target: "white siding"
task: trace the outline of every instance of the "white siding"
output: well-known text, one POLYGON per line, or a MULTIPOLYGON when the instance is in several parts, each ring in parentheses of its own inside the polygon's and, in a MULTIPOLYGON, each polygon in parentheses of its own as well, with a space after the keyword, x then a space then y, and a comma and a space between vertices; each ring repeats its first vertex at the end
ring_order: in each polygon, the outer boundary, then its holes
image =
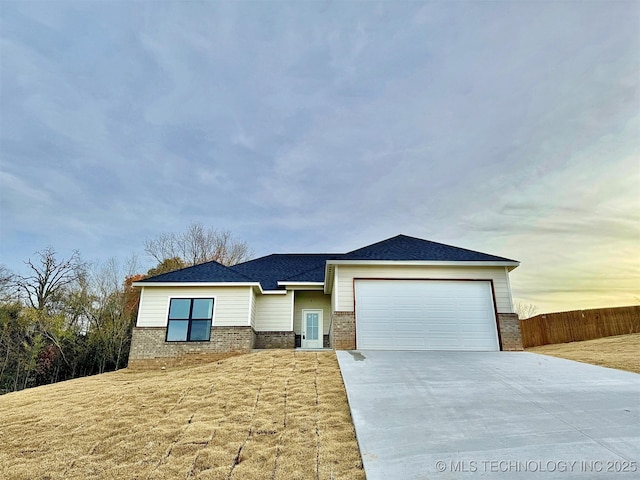
POLYGON ((255 324, 254 329, 257 331, 291 331, 292 305, 293 291, 288 291, 286 295, 277 295, 273 294, 259 295, 256 298, 256 307, 255 324))
POLYGON ((510 312, 515 313, 515 311, 513 303, 512 292, 510 283, 509 272, 507 267, 505 267, 505 274, 507 286, 508 295, 510 302, 510 312))
POLYGON ((255 331, 255 327, 256 305, 256 297, 255 292, 252 288, 250 291, 250 306, 251 310, 250 317, 250 324, 254 329, 255 331))
POLYGON ((190 287, 143 287, 143 292, 137 324, 138 327, 166 327, 168 313, 169 299, 176 297, 211 297, 215 298, 213 326, 247 326, 247 320, 249 316, 249 291, 251 287, 190 287))
POLYGON ((331 298, 329 295, 325 295, 322 291, 296 291, 294 311, 294 330, 296 334, 301 334, 302 309, 319 309, 323 310, 323 334, 328 334, 331 321, 331 298))
POLYGON ((358 266, 340 265, 340 274, 335 277, 334 293, 337 293, 336 311, 343 311, 350 312, 354 311, 354 295, 353 290, 354 278, 401 279, 463 279, 476 280, 480 279, 493 280, 496 300, 497 313, 513 313, 507 276, 507 270, 503 267, 473 267, 467 266, 453 267, 431 266, 396 266, 392 265, 372 266, 358 266))

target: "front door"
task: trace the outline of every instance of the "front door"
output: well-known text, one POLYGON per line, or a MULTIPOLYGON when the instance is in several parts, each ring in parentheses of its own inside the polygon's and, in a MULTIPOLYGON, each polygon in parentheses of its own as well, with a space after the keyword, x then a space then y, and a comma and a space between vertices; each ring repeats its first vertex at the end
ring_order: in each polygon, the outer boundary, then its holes
POLYGON ((323 321, 322 310, 303 310, 302 315, 302 332, 301 348, 323 348, 323 321))

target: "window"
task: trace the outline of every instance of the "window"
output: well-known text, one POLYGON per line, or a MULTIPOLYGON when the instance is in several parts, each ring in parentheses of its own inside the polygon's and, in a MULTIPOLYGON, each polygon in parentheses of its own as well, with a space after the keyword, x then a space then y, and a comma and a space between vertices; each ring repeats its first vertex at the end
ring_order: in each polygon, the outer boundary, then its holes
POLYGON ((172 298, 170 302, 166 341, 209 341, 212 321, 214 298, 172 298))

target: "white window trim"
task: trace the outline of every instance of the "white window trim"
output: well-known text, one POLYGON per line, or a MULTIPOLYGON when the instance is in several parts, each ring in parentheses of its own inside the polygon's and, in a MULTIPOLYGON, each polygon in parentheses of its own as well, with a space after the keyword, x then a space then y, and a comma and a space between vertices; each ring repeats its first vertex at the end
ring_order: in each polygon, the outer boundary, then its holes
POLYGON ((291 291, 291 306, 290 325, 290 331, 294 331, 294 327, 295 301, 295 291, 291 291))
MULTIPOLYGON (((138 308, 138 310, 136 322, 136 327, 139 327, 143 308, 141 307, 143 306, 144 294, 145 289, 143 287, 141 290, 138 308)), ((168 320, 168 314, 167 316, 167 322, 168 320)))
POLYGON ((506 284, 507 284, 509 302, 510 306, 510 313, 515 313, 515 311, 513 301, 512 292, 509 275, 509 271, 507 267, 505 267, 506 284))
MULTIPOLYGON (((319 314, 318 335, 319 336, 318 340, 321 346, 316 348, 324 348, 324 310, 321 308, 310 308, 308 309, 302 309, 301 314, 301 335, 306 335, 305 314, 308 312, 314 312, 319 314)), ((301 344, 302 346, 302 339, 301 344)))
MULTIPOLYGON (((339 301, 338 293, 339 289, 339 277, 338 270, 339 272, 339 268, 336 264, 334 271, 334 280, 332 286, 332 296, 334 299, 333 305, 333 309, 334 311, 338 311, 339 301)), ((355 292, 354 295, 355 297, 355 292)))

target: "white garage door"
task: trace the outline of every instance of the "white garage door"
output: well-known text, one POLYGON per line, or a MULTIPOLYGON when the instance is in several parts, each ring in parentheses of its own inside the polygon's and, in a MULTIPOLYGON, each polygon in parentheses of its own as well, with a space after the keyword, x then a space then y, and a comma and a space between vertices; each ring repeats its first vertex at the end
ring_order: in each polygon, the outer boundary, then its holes
POLYGON ((495 351, 499 349, 496 323, 490 281, 381 280, 355 280, 356 309, 356 340, 358 349, 409 350, 450 350, 495 351))

